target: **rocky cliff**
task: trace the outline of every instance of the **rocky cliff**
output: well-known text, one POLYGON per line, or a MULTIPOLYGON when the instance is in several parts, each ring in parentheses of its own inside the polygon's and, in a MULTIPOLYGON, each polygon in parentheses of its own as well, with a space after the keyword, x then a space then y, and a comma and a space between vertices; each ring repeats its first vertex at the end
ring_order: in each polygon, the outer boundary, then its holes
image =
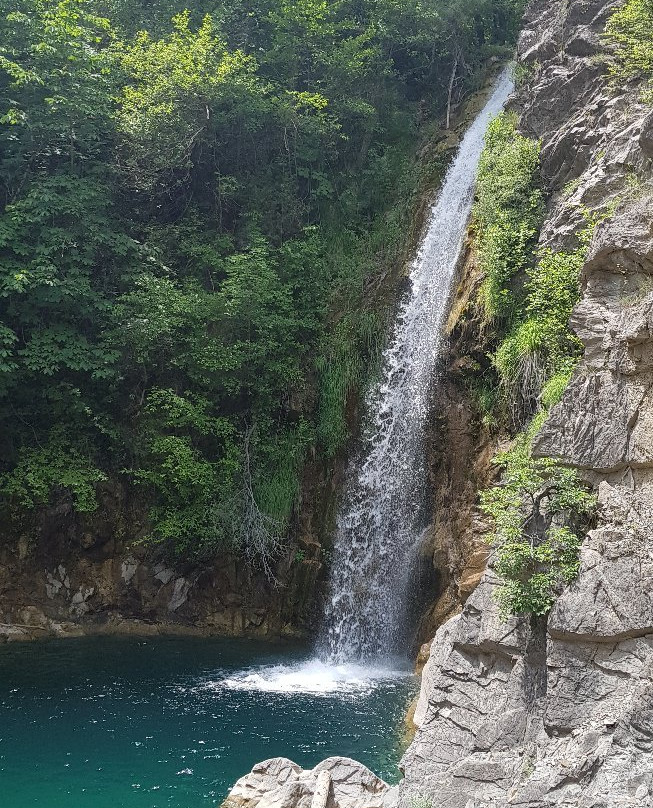
POLYGON ((584 540, 579 579, 560 596, 545 624, 525 618, 500 621, 492 593, 497 581, 489 569, 459 615, 441 627, 433 642, 416 714, 419 732, 403 760, 402 805, 425 801, 439 808, 497 808, 504 806, 574 806, 580 808, 653 805, 653 551, 651 547, 653 475, 653 213, 650 109, 641 104, 638 86, 616 87, 610 83, 602 56, 606 47, 601 37, 607 18, 619 4, 605 0, 537 1, 530 4, 519 46, 519 58, 530 78, 514 100, 522 131, 541 140, 543 173, 551 199, 540 243, 563 249, 580 222, 580 207, 615 211, 596 230, 581 277, 582 298, 574 312, 571 326, 584 345, 584 356, 561 402, 552 411, 535 441, 535 451, 578 469, 599 493, 599 523, 584 540))
POLYGON ((0 642, 89 634, 142 634, 189 633, 264 637, 300 634, 311 619, 317 580, 324 562, 320 541, 334 489, 326 469, 314 463, 307 467, 304 499, 293 534, 275 568, 276 581, 235 554, 224 553, 211 558, 181 561, 148 546, 141 541, 147 532, 146 504, 115 482, 98 486, 99 511, 89 515, 76 513, 67 502, 50 507, 18 522, 6 515, 0 547, 0 642))

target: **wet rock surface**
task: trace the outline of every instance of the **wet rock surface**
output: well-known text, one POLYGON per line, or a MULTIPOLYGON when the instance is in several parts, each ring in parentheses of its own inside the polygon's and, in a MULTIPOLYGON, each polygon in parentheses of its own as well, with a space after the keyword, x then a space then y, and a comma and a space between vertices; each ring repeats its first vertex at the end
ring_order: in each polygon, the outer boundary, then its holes
POLYGON ((322 565, 319 544, 304 553, 301 562, 295 562, 291 551, 280 561, 278 574, 285 585, 281 588, 238 558, 225 554, 206 561, 180 564, 139 542, 144 530, 144 515, 129 503, 121 489, 114 487, 101 492, 102 509, 93 519, 72 513, 70 507, 60 506, 35 516, 33 523, 20 525, 0 543, 0 642, 88 634, 178 634, 257 636, 297 634, 306 618, 306 603, 322 565))
POLYGON ((461 263, 459 285, 454 297, 446 330, 446 343, 442 346, 438 370, 432 387, 430 407, 433 417, 427 436, 427 453, 431 522, 421 539, 418 563, 420 590, 428 593, 431 602, 418 604, 414 620, 416 625, 415 646, 431 639, 443 622, 457 613, 478 584, 485 569, 489 552, 484 536, 488 526, 478 506, 477 491, 491 484, 497 472, 491 461, 497 447, 478 414, 468 383, 468 372, 486 361, 490 347, 486 343, 480 311, 473 303, 482 279, 474 253, 468 249, 461 263))
POLYGON ((3 530, 0 540, 0 642, 89 634, 180 634, 263 637, 302 636, 314 620, 316 595, 324 565, 324 549, 337 489, 336 479, 345 460, 339 458, 328 468, 314 460, 306 465, 297 522, 274 571, 277 580, 271 580, 258 568, 235 554, 223 553, 212 557, 183 561, 144 541, 150 531, 147 517, 148 505, 137 493, 112 480, 98 486, 99 510, 92 514, 77 514, 67 502, 27 515, 18 523, 10 512, 0 514, 3 530))

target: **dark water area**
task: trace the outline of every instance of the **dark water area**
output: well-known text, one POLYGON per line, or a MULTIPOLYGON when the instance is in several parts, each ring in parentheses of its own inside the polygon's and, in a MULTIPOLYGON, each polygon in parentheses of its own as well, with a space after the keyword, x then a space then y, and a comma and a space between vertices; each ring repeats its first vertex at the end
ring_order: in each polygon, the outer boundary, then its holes
POLYGON ((0 647, 0 804, 5 808, 44 806, 48 808, 204 808, 221 802, 231 785, 261 759, 283 755, 308 768, 331 755, 353 756, 390 781, 397 781, 402 716, 417 687, 414 678, 405 672, 372 671, 353 667, 329 668, 311 660, 307 648, 230 639, 160 638, 85 638, 0 647))

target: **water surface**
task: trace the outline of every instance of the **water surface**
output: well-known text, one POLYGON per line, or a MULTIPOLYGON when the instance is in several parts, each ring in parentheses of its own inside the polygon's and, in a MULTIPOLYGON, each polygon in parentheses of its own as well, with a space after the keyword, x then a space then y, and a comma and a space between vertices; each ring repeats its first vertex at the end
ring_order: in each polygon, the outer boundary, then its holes
POLYGON ((398 742, 402 717, 416 684, 406 672, 345 667, 333 668, 311 660, 306 649, 293 645, 272 645, 240 640, 158 638, 148 639, 89 638, 0 647, 0 804, 12 808, 43 806, 50 808, 203 808, 220 802, 234 781, 260 760, 282 754, 309 768, 333 753, 357 758, 388 780, 397 780, 398 742))

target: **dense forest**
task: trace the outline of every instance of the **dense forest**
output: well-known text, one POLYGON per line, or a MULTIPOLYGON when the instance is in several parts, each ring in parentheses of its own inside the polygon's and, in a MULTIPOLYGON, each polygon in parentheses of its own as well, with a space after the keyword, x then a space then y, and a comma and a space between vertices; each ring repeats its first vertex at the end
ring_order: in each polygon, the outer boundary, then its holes
POLYGON ((415 154, 426 132, 446 115, 447 105, 478 85, 490 57, 510 54, 523 2, 513 0, 196 0, 188 10, 180 0, 1 0, 0 29, 0 491, 4 507, 16 515, 66 500, 83 513, 97 508, 96 486, 115 479, 137 491, 150 508, 150 539, 185 557, 228 546, 264 561, 283 534, 296 503, 302 466, 308 451, 329 459, 347 441, 346 401, 360 386, 384 331, 382 308, 372 293, 376 279, 400 257, 421 171, 415 154))

